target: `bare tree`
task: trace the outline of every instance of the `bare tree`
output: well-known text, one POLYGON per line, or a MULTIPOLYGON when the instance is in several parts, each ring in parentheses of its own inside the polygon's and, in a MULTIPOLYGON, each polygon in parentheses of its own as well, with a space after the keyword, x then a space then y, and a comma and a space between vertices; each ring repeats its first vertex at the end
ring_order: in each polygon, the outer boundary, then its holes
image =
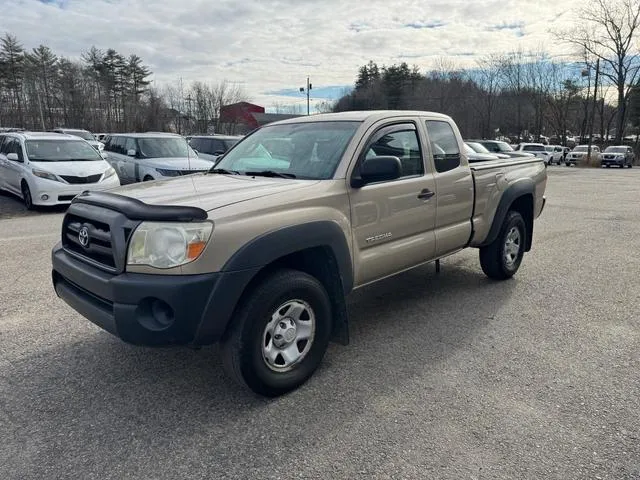
POLYGON ((601 67, 600 74, 614 83, 617 88, 617 102, 616 141, 620 142, 624 133, 627 101, 630 90, 635 83, 640 65, 640 59, 635 41, 635 35, 640 23, 640 3, 636 0, 591 0, 581 9, 579 17, 584 23, 568 31, 559 31, 554 33, 558 38, 576 46, 582 51, 586 51, 593 61, 599 58, 601 67))
POLYGON ((477 106, 482 122, 481 133, 484 138, 493 138, 493 132, 492 128, 494 119, 493 115, 497 99, 503 85, 501 70, 501 60, 499 56, 495 55, 490 55, 480 59, 477 63, 477 67, 471 80, 475 82, 481 90, 480 95, 479 102, 474 102, 477 106))

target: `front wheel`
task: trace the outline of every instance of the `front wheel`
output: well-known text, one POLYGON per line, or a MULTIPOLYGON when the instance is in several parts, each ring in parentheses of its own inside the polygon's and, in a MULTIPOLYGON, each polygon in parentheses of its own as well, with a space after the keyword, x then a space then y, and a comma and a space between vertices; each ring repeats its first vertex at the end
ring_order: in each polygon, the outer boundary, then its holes
POLYGON ((519 268, 525 251, 526 231, 526 225, 523 218, 520 213, 513 211, 509 211, 506 216, 497 238, 490 245, 480 248, 480 261, 483 272, 490 278, 497 280, 504 280, 513 276, 519 268))
POLYGON ((28 211, 29 210, 34 210, 34 206, 31 193, 28 184, 24 180, 21 187, 22 192, 23 200, 28 211))
POLYGON ((225 370, 234 380, 258 394, 270 397, 281 395, 302 385, 314 372, 320 364, 328 345, 331 332, 331 303, 325 288, 317 279, 303 272, 287 269, 278 271, 267 277, 242 300, 222 340, 221 351, 225 370))

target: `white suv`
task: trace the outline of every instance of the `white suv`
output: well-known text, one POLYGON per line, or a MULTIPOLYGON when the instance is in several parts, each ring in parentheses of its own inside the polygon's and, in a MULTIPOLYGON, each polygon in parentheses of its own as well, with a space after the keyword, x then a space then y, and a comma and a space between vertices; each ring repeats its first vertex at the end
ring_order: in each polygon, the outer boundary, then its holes
POLYGON ((535 155, 535 156, 544 160, 545 164, 549 165, 550 158, 552 158, 551 153, 547 151, 544 144, 540 143, 520 143, 515 149, 515 151, 529 153, 535 155))
POLYGON ((186 139, 179 135, 163 133, 134 133, 132 134, 118 134, 110 135, 106 141, 105 150, 109 162, 116 170, 123 183, 129 183, 174 177, 207 171, 212 168, 212 162, 200 159, 197 154, 188 144, 186 139))
POLYGON ((95 149, 84 140, 74 136, 54 133, 34 132, 0 134, 0 189, 8 191, 22 197, 28 209, 32 209, 34 205, 47 206, 70 203, 75 196, 87 190, 104 190, 117 187, 121 184, 115 171, 95 149))
POLYGON ((57 133, 61 133, 75 136, 81 138, 85 140, 93 147, 100 152, 102 152, 104 148, 104 144, 96 139, 92 133, 86 130, 82 129, 76 129, 58 128, 53 130, 53 131, 57 133))

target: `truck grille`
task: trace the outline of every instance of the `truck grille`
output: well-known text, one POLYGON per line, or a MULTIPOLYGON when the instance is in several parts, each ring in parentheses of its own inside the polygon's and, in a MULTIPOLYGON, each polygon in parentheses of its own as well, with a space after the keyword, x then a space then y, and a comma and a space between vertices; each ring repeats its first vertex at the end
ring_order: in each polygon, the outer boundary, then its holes
POLYGON ((60 177, 70 184, 84 184, 97 183, 103 175, 101 174, 94 175, 84 177, 59 175, 60 177))
POLYGON ((92 261, 111 270, 116 268, 116 264, 113 251, 110 226, 108 224, 93 220, 82 218, 71 214, 67 214, 63 224, 63 229, 62 242, 65 249, 92 261), (82 243, 86 240, 86 244, 82 243))

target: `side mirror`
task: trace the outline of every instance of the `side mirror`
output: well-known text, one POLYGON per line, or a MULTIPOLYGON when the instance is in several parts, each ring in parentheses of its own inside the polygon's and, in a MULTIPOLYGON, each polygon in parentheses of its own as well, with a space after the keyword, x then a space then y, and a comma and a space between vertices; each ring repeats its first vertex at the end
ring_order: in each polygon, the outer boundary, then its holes
POLYGON ((19 159, 17 153, 7 153, 7 158, 9 161, 20 162, 18 163, 23 163, 23 161, 19 159))
POLYGON ((136 150, 134 149, 130 149, 128 150, 127 151, 127 156, 135 157, 136 155, 136 150))
POLYGON ((394 156, 379 156, 365 159, 360 166, 359 176, 352 178, 351 186, 355 188, 360 188, 367 184, 377 182, 394 180, 401 177, 402 166, 399 158, 394 156))

